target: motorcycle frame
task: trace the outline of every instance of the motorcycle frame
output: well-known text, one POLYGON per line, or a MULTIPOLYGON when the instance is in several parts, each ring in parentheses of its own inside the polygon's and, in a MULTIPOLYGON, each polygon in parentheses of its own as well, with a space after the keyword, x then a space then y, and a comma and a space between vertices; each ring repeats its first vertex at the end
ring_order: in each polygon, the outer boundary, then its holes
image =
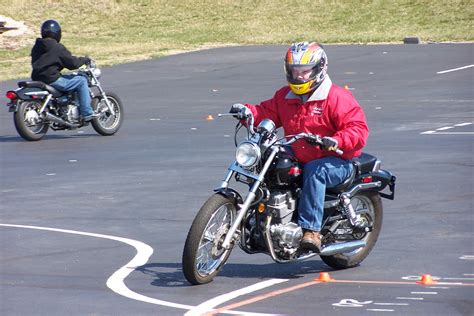
MULTIPOLYGON (((100 82, 94 71, 95 68, 91 67, 87 64, 86 71, 81 71, 88 74, 85 75, 89 78, 89 89, 91 97, 94 99, 95 95, 92 91, 91 87, 97 87, 100 95, 103 99, 112 115, 115 115, 115 112, 106 95, 105 91, 102 87, 100 82)), ((44 99, 38 114, 44 113, 53 96, 51 93, 45 90, 41 90, 39 91, 35 91, 25 92, 25 95, 32 97, 32 100, 44 99)), ((17 102, 12 103, 10 105, 9 112, 17 112, 17 102)), ((75 124, 68 123, 64 121, 59 123, 67 125, 71 127, 75 126, 75 124)), ((21 87, 15 91, 18 91, 25 88, 21 87)), ((78 74, 78 72, 73 72, 73 74, 78 74)), ((19 100, 28 101, 20 98, 19 100)))

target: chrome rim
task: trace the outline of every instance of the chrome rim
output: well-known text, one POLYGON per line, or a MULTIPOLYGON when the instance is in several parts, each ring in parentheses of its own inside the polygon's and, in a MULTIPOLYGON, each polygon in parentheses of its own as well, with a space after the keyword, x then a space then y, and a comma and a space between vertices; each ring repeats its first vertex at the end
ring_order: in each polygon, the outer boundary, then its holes
POLYGON ((39 104, 33 102, 29 103, 25 106, 25 107, 23 119, 25 126, 33 133, 37 134, 41 132, 44 126, 44 124, 39 114, 40 106, 39 104))
POLYGON ((210 275, 220 267, 227 255, 229 251, 221 247, 227 233, 233 221, 233 204, 225 204, 219 208, 214 212, 207 225, 201 238, 196 259, 196 269, 199 275, 204 276, 210 275))
POLYGON ((108 100, 113 108, 115 113, 114 115, 110 112, 106 103, 104 99, 100 100, 97 107, 97 112, 99 113, 99 117, 97 118, 97 122, 105 129, 113 129, 119 124, 122 113, 121 114, 120 108, 116 99, 110 96, 107 96, 108 100))

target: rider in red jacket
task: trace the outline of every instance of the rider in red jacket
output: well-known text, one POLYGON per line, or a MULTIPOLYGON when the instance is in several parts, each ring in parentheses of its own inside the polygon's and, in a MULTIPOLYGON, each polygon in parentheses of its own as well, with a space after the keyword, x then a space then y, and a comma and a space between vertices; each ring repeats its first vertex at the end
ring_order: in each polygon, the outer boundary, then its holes
POLYGON ((297 159, 304 164, 303 175, 303 188, 298 207, 299 219, 299 225, 305 230, 300 246, 319 253, 321 247, 320 232, 322 222, 325 191, 327 187, 334 187, 341 183, 351 174, 353 167, 350 159, 359 156, 365 144, 369 133, 368 128, 363 110, 350 92, 332 83, 327 73, 327 56, 323 48, 317 43, 300 42, 292 44, 285 55, 285 67, 288 85, 279 89, 271 99, 262 102, 258 105, 243 104, 234 104, 231 109, 232 113, 252 111, 257 125, 263 119, 268 118, 275 122, 277 127, 283 127, 285 135, 292 135, 304 132, 321 135, 324 144, 321 148, 312 145, 301 139, 291 145, 297 159), (329 149, 340 148, 345 154, 339 156, 329 149))

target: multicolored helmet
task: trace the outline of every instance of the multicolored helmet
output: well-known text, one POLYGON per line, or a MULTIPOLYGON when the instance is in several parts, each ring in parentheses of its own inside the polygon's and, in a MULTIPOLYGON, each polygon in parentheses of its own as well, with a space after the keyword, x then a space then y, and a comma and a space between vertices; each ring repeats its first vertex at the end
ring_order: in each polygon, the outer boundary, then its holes
POLYGON ((327 72, 327 56, 320 44, 313 42, 301 42, 297 43, 293 43, 287 51, 285 58, 285 70, 288 84, 294 94, 301 95, 309 93, 315 90, 322 82, 326 76, 327 72), (312 70, 309 77, 304 79, 296 77, 295 72, 306 71, 312 70))

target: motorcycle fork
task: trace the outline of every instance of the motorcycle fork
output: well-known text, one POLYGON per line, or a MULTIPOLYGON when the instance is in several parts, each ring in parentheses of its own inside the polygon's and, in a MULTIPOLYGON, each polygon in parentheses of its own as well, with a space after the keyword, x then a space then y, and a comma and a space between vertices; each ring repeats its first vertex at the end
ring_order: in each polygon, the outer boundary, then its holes
POLYGON ((110 103, 105 92, 101 86, 100 82, 98 80, 95 75, 91 72, 93 79, 94 79, 92 85, 97 87, 102 98, 105 102, 107 106, 109 111, 110 111, 111 115, 115 115, 115 112, 112 105, 110 103))
MULTIPOLYGON (((222 242, 222 247, 226 249, 230 249, 232 241, 236 239, 235 233, 240 225, 251 204, 254 200, 258 189, 263 181, 264 177, 270 166, 279 149, 277 146, 271 148, 272 150, 267 159, 260 173, 257 177, 252 177, 256 180, 251 186, 248 194, 243 203, 244 204, 238 204, 238 212, 236 218, 234 222, 227 233, 223 243, 222 242)), ((230 180, 230 178, 234 172, 234 167, 231 165, 230 170, 225 180, 230 180)))

